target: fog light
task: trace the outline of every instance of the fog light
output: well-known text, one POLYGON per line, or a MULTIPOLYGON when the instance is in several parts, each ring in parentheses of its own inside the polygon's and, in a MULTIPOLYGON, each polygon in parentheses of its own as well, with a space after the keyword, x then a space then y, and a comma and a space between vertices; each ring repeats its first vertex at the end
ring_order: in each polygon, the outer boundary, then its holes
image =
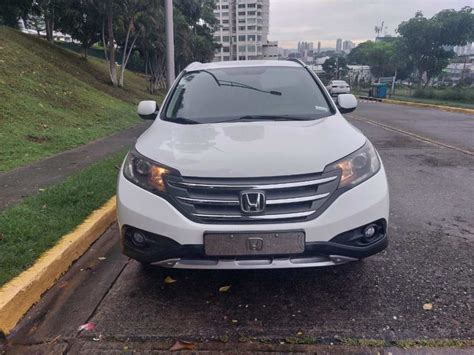
POLYGON ((134 244, 137 246, 142 246, 145 244, 146 240, 145 236, 140 232, 136 231, 133 234, 131 239, 132 239, 133 244, 134 244))
POLYGON ((365 239, 368 240, 372 239, 375 235, 377 231, 376 225, 374 224, 372 224, 364 228, 363 233, 365 239))

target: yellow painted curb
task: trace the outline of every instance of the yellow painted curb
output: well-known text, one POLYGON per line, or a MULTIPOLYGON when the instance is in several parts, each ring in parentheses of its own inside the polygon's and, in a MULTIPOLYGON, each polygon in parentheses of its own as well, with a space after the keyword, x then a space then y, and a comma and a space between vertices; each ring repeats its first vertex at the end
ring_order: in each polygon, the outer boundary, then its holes
POLYGON ((80 225, 72 232, 62 237, 54 247, 47 251, 36 261, 34 265, 0 288, 0 331, 7 336, 20 320, 33 305, 40 300, 42 294, 50 288, 60 276, 68 270, 72 263, 85 253, 92 243, 98 239, 116 219, 116 201, 114 196, 102 207, 94 212, 80 225))
POLYGON ((463 113, 474 115, 474 109, 462 108, 447 106, 431 104, 422 103, 398 100, 388 99, 384 99, 383 102, 385 103, 398 104, 402 105, 418 107, 425 108, 433 108, 450 112, 463 113))

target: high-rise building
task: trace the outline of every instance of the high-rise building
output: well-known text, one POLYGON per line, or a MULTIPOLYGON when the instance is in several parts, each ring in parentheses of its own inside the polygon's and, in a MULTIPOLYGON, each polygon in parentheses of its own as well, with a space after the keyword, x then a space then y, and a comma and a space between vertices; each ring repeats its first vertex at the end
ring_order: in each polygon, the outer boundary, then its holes
POLYGON ((298 48, 297 48, 299 53, 303 53, 306 51, 312 51, 314 47, 314 46, 313 42, 309 42, 301 41, 302 42, 298 42, 298 48))
POLYGON ((348 53, 354 48, 354 44, 353 42, 349 40, 345 40, 342 45, 342 50, 347 53, 348 53))
POLYGON ((222 45, 220 49, 216 50, 214 61, 243 60, 263 59, 263 45, 268 43, 269 23, 269 0, 216 0, 216 5, 214 13, 218 21, 214 34, 215 41, 222 45))
POLYGON ((321 43, 322 42, 318 41, 317 52, 318 54, 321 53, 321 43))
POLYGON ((339 52, 337 53, 341 52, 342 48, 342 39, 338 38, 340 39, 337 39, 336 44, 336 52, 339 52))

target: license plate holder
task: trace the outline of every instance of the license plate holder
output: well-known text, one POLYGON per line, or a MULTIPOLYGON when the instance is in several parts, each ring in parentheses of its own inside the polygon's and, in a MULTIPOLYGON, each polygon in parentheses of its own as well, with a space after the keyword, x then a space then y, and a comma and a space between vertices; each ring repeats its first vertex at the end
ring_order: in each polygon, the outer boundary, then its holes
POLYGON ((305 249, 305 232, 301 230, 293 231, 271 232, 239 232, 235 233, 227 232, 209 232, 204 234, 204 248, 206 256, 243 256, 266 255, 287 255, 303 253, 305 249))

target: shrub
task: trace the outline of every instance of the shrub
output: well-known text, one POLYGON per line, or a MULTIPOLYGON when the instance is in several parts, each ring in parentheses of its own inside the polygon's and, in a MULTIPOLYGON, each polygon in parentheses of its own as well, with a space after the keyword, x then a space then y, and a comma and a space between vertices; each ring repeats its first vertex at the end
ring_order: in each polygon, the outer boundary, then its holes
POLYGON ((474 103, 474 88, 449 87, 451 88, 433 88, 415 89, 413 96, 417 98, 434 99, 438 100, 453 101, 458 101, 469 102, 474 103))

